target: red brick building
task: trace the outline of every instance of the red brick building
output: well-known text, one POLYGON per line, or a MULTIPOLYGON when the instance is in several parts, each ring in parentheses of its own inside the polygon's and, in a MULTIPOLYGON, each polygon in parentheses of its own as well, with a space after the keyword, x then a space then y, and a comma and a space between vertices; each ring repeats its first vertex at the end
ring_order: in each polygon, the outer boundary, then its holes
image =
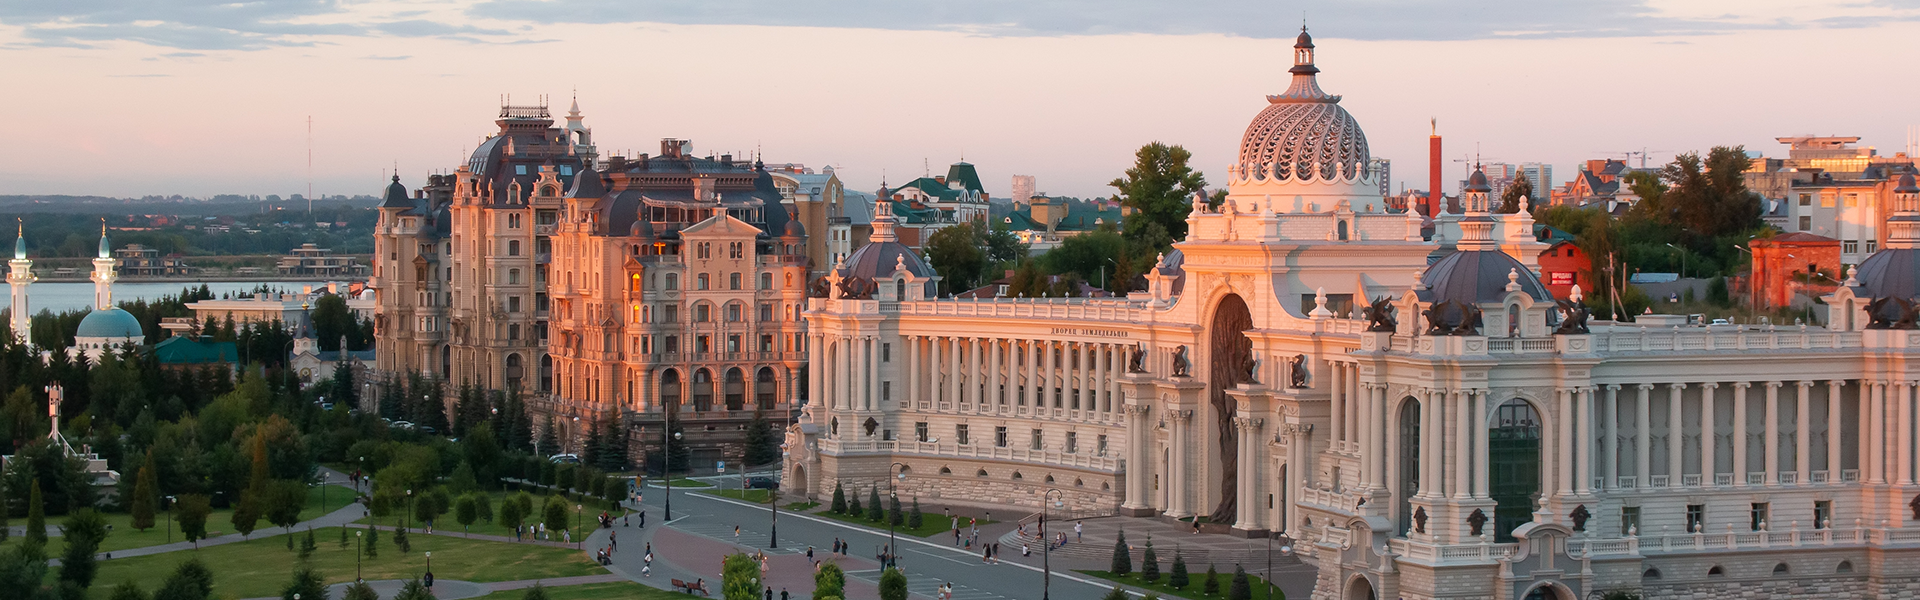
POLYGON ((1554 243, 1537 257, 1542 281, 1555 299, 1569 299, 1573 286, 1577 285, 1586 293, 1590 293, 1594 288, 1591 258, 1572 241, 1562 240, 1554 243))
POLYGON ((1801 232, 1792 232, 1750 242, 1753 258, 1750 287, 1750 303, 1756 310, 1789 306, 1795 293, 1817 296, 1832 292, 1838 283, 1841 260, 1841 243, 1837 239, 1801 232))

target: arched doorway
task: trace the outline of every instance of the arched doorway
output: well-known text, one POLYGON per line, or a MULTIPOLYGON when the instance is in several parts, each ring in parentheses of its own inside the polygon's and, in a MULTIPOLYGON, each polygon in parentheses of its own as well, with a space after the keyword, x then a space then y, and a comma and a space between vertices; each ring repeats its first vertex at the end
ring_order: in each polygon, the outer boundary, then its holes
POLYGON ((507 356, 505 362, 505 367, 506 383, 508 388, 514 390, 520 389, 524 371, 521 354, 513 353, 507 356))
POLYGON ((1356 575, 1350 582, 1347 587, 1347 593, 1343 596, 1344 600, 1377 600, 1376 594, 1370 582, 1366 577, 1356 575))
POLYGON ((795 465, 791 470, 786 481, 780 482, 786 493, 793 494, 800 499, 810 499, 805 466, 795 465))
POLYGON ((663 410, 677 413, 680 409, 682 394, 681 376, 676 369, 667 369, 660 375, 658 395, 663 410))
POLYGON ((1524 596, 1524 600, 1561 600, 1563 596, 1552 583, 1544 583, 1532 589, 1524 596))
POLYGON ((736 411, 744 409, 745 380, 742 372, 737 366, 728 370, 725 377, 725 405, 727 410, 736 411))
POLYGON ((1398 482, 1395 492, 1396 520, 1399 534, 1403 536, 1410 530, 1412 520, 1410 499, 1420 488, 1420 461, 1422 404, 1413 397, 1405 397, 1401 404, 1398 423, 1398 454, 1397 458, 1398 482))
POLYGON ((1525 400, 1513 399, 1499 406, 1494 412, 1488 439, 1489 461, 1488 470, 1490 495, 1495 503, 1495 542, 1513 542, 1512 532, 1515 528, 1532 520, 1535 498, 1540 493, 1541 475, 1541 426, 1538 414, 1525 400))
POLYGON ((713 379, 711 373, 708 369, 703 368, 694 371, 691 394, 694 412, 705 412, 711 410, 713 395, 713 379))
POLYGON ((1237 384, 1247 381, 1247 366, 1252 359, 1252 343, 1243 332, 1252 328, 1250 311, 1244 300, 1236 294, 1228 294, 1217 304, 1209 331, 1208 371, 1210 384, 1210 403, 1217 432, 1217 456, 1204 457, 1219 466, 1219 501, 1208 519, 1214 523, 1232 523, 1236 522, 1238 438, 1233 422, 1236 403, 1226 392, 1237 384))

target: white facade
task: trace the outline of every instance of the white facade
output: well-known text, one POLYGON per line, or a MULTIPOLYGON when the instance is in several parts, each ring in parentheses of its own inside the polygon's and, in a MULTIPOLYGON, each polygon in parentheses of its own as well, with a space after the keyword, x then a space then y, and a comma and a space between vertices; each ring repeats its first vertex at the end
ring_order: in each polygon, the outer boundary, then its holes
MULTIPOLYGON (((832 272, 827 295, 807 301, 812 403, 788 434, 786 490, 820 497, 842 480, 855 484, 903 473, 902 493, 958 504, 1039 507, 1049 490, 1061 490, 1070 510, 1179 518, 1200 515, 1245 536, 1281 532, 1318 571, 1315 599, 1428 598, 1578 598, 1627 588, 1655 597, 1865 598, 1920 592, 1920 529, 1908 528, 1916 492, 1915 393, 1920 381, 1920 335, 1897 303, 1866 303, 1875 291, 1920 286, 1919 261, 1861 265, 1886 281, 1861 281, 1830 298, 1834 327, 1686 326, 1650 316, 1639 323, 1588 322, 1578 305, 1554 306, 1527 262, 1535 254, 1525 214, 1491 215, 1484 174, 1470 181, 1460 214, 1441 224, 1449 254, 1430 267, 1418 216, 1382 212, 1377 186, 1332 159, 1333 178, 1282 179, 1270 173, 1301 173, 1297 163, 1265 160, 1245 141, 1225 203, 1211 212, 1196 198, 1186 238, 1148 274, 1149 289, 1121 299, 931 300, 911 268, 832 272), (1389 313, 1361 319, 1369 302, 1389 313)), ((1313 84, 1312 43, 1304 34, 1296 47, 1295 90, 1313 84)), ((1907 215, 1920 224, 1920 204, 1909 191, 1907 215)), ((1294 138, 1331 134, 1309 129, 1274 134, 1294 138)))

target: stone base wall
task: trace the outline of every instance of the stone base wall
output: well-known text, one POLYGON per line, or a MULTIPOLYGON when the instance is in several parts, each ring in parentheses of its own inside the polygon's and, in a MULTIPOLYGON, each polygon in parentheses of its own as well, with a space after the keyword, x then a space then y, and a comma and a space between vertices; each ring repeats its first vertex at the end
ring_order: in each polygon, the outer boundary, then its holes
POLYGON ((931 504, 1010 508, 1022 514, 1039 511, 1048 490, 1057 489, 1065 506, 1056 510, 1087 514, 1111 514, 1123 499, 1124 477, 1109 473, 1071 470, 1045 465, 1025 465, 928 457, 857 456, 846 457, 827 456, 822 460, 820 481, 813 495, 822 501, 830 499, 835 482, 843 483, 848 494, 858 492, 864 501, 868 489, 876 486, 886 495, 889 474, 897 472, 896 462, 906 466, 905 479, 893 479, 893 486, 904 502, 915 497, 931 504))
POLYGON ((1872 598, 1920 597, 1920 584, 1908 579, 1905 584, 1888 588, 1869 583, 1864 576, 1830 576, 1820 577, 1749 580, 1724 580, 1687 584, 1647 585, 1641 589, 1646 600, 1719 600, 1733 598, 1762 598, 1772 600, 1861 600, 1872 598))

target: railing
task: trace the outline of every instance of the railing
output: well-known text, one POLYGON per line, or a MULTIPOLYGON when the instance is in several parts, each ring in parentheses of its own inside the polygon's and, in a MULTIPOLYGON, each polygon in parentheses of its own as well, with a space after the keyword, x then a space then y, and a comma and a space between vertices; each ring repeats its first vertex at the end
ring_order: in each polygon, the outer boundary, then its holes
POLYGON ((1829 483, 1829 471, 1823 470, 1810 472, 1810 483, 1817 484, 1822 484, 1829 483))
POLYGON ((1652 475, 1650 478, 1650 487, 1659 488, 1669 487, 1669 476, 1665 475, 1652 475))
POLYGON ((920 442, 908 440, 865 440, 823 439, 818 443, 822 451, 838 454, 886 454, 985 459, 1075 467, 1099 471, 1118 472, 1120 459, 1116 457, 1096 455, 1092 453, 1070 453, 1047 450, 1033 450, 1025 448, 999 447, 983 444, 953 444, 920 442))
POLYGON ((1857 332, 1837 332, 1819 329, 1761 331, 1757 329, 1744 329, 1732 332, 1716 331, 1711 327, 1691 327, 1664 329, 1649 327, 1636 329, 1630 326, 1616 326, 1610 331, 1596 335, 1596 350, 1606 352, 1766 350, 1855 349, 1862 347, 1862 335, 1857 332))
POLYGON ((539 236, 553 236, 557 231, 557 223, 551 224, 534 224, 533 229, 534 235, 539 236))
POLYGON ((1765 485, 1766 481, 1766 472, 1749 472, 1746 476, 1748 485, 1765 485))
POLYGON ((1715 485, 1724 487, 1727 486, 1732 486, 1734 482, 1734 475, 1731 473, 1716 473, 1714 476, 1715 485))
POLYGON ((1794 471, 1785 471, 1778 473, 1778 482, 1782 484, 1794 484, 1798 482, 1798 473, 1794 471))
POLYGON ((1639 476, 1619 476, 1617 479, 1617 487, 1621 489, 1636 489, 1638 485, 1639 476))
POLYGON ((1690 487, 1700 487, 1702 480, 1702 476, 1699 474, 1682 474, 1682 485, 1690 487))
POLYGON ((903 315, 1034 318, 1049 320, 1104 321, 1132 323, 1142 322, 1144 301, 1116 299, 1070 298, 993 298, 995 299, 929 300, 883 304, 880 310, 903 315))

